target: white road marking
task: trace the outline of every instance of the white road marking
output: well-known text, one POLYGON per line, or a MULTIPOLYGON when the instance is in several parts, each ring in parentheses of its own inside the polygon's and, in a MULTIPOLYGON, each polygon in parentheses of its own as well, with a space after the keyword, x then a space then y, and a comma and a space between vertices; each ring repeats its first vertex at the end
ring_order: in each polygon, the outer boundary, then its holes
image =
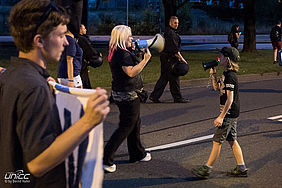
MULTIPOLYGON (((274 120, 282 118, 282 115, 278 115, 278 116, 269 117, 268 119, 270 120, 274 120)), ((279 119, 278 121, 280 121, 279 119)))
MULTIPOLYGON (((179 146, 193 143, 201 141, 206 140, 213 138, 213 136, 214 134, 210 135, 200 137, 187 140, 177 142, 163 145, 153 147, 145 149, 147 150, 145 151, 154 151, 159 150, 166 149, 179 146)), ((276 120, 280 122, 282 122, 282 115, 277 115, 279 116, 275 116, 267 118, 267 119, 272 120, 276 120)))
POLYGON ((188 144, 197 142, 210 139, 214 136, 212 135, 214 134, 200 137, 187 140, 177 142, 163 145, 153 147, 145 149, 147 150, 145 151, 152 151, 166 149, 174 147, 188 144))

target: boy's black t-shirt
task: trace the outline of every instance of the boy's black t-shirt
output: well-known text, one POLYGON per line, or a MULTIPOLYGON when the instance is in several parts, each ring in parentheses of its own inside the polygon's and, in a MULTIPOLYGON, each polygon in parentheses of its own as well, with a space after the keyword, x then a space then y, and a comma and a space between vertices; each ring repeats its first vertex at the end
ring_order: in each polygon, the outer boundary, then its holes
POLYGON ((233 102, 231 106, 225 117, 228 118, 236 118, 239 116, 240 112, 240 104, 238 86, 238 81, 237 76, 235 71, 228 71, 224 72, 224 82, 223 89, 220 96, 220 105, 225 105, 227 98, 227 90, 234 91, 233 102))

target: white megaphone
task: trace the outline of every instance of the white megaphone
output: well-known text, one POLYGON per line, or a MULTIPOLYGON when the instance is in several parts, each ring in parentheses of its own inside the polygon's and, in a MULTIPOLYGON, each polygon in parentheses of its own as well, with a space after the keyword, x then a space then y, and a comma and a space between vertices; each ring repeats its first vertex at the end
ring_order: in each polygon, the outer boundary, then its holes
POLYGON ((154 49, 159 52, 159 53, 163 51, 165 43, 165 41, 164 37, 160 34, 156 34, 152 39, 144 40, 139 40, 139 39, 134 42, 135 46, 135 48, 142 49, 146 48, 150 48, 154 49))

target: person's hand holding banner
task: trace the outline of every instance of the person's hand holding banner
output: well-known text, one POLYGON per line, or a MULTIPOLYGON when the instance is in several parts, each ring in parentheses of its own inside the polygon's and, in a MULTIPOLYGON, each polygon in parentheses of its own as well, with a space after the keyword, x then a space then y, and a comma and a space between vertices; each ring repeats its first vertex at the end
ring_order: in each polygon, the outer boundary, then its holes
POLYGON ((88 123, 91 122, 95 126, 102 122, 106 117, 110 110, 109 105, 109 103, 106 90, 100 88, 96 88, 96 92, 91 96, 89 98, 87 102, 85 113, 83 117, 88 123))
POLYGON ((56 96, 56 102, 61 122, 62 130, 65 131, 72 125, 80 119, 84 128, 91 130, 88 136, 72 153, 65 161, 67 187, 75 187, 79 184, 83 188, 102 188, 103 177, 104 173, 102 166, 103 162, 103 122, 110 110, 108 98, 106 90, 98 87, 96 90, 92 89, 86 89, 74 88, 61 85, 54 82, 49 82, 50 85, 56 96))

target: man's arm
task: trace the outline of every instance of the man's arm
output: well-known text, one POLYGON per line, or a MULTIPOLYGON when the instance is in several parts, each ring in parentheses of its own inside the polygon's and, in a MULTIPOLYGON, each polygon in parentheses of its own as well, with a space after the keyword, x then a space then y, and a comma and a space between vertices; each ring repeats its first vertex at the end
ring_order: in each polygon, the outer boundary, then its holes
POLYGON ((55 141, 45 150, 31 161, 27 163, 27 166, 31 174, 32 174, 36 177, 40 177, 52 169, 65 160, 72 152, 88 135, 91 130, 101 122, 105 119, 110 110, 109 106, 109 102, 107 99, 106 91, 103 89, 97 88, 96 92, 89 98, 85 112, 84 116, 63 133, 55 139, 55 141))
POLYGON ((184 63, 189 64, 187 62, 183 57, 180 52, 178 52, 174 55, 178 58, 179 61, 184 63))
POLYGON ((241 32, 237 32, 235 33, 237 38, 238 40, 241 34, 241 32))
POLYGON ((74 87, 73 72, 73 57, 69 56, 67 56, 67 68, 68 82, 68 86, 70 87, 74 87))

